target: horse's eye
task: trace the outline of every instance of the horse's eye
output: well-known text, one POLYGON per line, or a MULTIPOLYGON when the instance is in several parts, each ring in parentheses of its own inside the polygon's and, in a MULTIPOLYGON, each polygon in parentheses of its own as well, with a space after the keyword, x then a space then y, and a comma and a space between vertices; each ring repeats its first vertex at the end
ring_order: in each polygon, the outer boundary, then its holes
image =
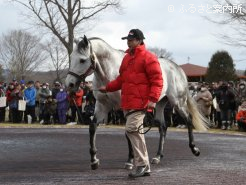
POLYGON ((82 59, 80 59, 80 63, 83 63, 87 60, 82 59))

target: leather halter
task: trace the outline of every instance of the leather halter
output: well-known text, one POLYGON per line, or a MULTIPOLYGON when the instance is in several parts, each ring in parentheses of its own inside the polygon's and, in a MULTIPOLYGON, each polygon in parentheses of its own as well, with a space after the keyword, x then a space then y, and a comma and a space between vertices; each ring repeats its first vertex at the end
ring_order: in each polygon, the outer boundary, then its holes
POLYGON ((85 73, 81 74, 81 75, 76 73, 69 70, 68 73, 69 74, 81 80, 81 81, 85 81, 84 80, 90 73, 96 69, 96 65, 95 56, 94 56, 91 42, 89 40, 90 46, 90 58, 91 64, 87 70, 86 69, 85 73))

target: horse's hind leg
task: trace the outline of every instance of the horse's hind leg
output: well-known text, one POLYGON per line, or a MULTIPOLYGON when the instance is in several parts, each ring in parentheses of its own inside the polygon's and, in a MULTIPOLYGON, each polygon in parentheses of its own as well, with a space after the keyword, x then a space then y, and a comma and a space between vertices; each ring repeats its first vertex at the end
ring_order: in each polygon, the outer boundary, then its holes
POLYGON ((189 146, 192 152, 195 156, 199 156, 200 155, 200 151, 198 147, 195 146, 194 141, 193 130, 192 117, 190 114, 187 120, 187 124, 189 139, 189 146))
POLYGON ((91 149, 90 147, 91 163, 91 168, 92 170, 96 170, 98 168, 99 164, 99 159, 97 159, 96 155, 97 151, 96 146, 96 135, 97 123, 95 119, 90 123, 89 127, 90 141, 90 145, 91 149))
POLYGON ((189 146, 192 152, 195 156, 199 156, 200 155, 200 151, 199 148, 196 147, 194 143, 193 128, 192 119, 192 115, 183 111, 184 110, 180 109, 179 108, 178 113, 182 118, 182 122, 183 120, 186 124, 188 129, 189 142, 189 146))
POLYGON ((131 170, 133 167, 133 162, 134 156, 132 146, 130 140, 127 135, 128 134, 125 134, 128 144, 129 154, 128 155, 128 159, 125 164, 125 169, 131 170))

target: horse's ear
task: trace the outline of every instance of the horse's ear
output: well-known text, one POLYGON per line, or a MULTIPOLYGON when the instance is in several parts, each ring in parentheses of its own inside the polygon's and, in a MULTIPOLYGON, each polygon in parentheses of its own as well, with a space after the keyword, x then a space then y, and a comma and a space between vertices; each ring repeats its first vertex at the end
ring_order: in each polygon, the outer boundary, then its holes
POLYGON ((76 37, 74 40, 75 45, 76 44, 80 43, 79 42, 79 41, 76 37))
POLYGON ((88 40, 86 36, 84 34, 84 36, 83 40, 86 47, 88 46, 88 40))

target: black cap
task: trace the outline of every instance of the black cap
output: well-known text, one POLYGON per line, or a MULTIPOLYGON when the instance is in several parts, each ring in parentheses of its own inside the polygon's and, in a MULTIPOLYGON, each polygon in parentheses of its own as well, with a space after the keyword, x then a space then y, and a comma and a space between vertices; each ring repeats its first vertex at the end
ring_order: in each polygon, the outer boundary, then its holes
POLYGON ((30 82, 29 80, 27 84, 34 84, 34 81, 30 80, 30 82))
POLYGON ((122 37, 122 40, 128 39, 129 40, 135 39, 140 40, 146 39, 145 38, 141 30, 137 29, 133 29, 129 31, 128 36, 124 37, 122 37))

